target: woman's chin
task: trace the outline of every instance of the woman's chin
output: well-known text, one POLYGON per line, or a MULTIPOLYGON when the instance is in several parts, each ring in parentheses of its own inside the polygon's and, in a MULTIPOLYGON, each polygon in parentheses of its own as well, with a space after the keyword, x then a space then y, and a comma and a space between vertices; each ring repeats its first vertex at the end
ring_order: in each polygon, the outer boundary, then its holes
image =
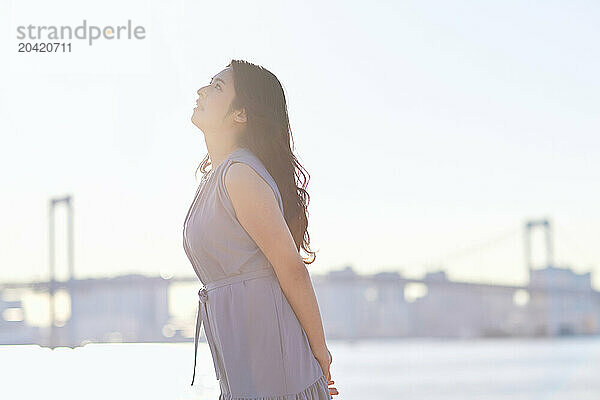
POLYGON ((194 111, 191 117, 191 121, 194 125, 200 129, 202 129, 201 128, 199 124, 200 122, 198 118, 197 119, 196 109, 194 109, 194 111))

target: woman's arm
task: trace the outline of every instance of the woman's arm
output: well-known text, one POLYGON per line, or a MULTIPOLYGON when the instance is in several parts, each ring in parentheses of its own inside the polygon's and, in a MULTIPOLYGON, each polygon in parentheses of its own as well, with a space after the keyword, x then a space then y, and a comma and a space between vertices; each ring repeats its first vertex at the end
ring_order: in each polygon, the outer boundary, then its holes
POLYGON ((297 250, 291 233, 282 214, 274 193, 269 184, 262 179, 252 168, 243 163, 234 163, 229 168, 225 177, 225 185, 239 222, 260 248, 273 266, 283 292, 307 335, 312 352, 319 361, 329 359, 329 353, 326 345, 322 321, 317 301, 307 268, 297 250))

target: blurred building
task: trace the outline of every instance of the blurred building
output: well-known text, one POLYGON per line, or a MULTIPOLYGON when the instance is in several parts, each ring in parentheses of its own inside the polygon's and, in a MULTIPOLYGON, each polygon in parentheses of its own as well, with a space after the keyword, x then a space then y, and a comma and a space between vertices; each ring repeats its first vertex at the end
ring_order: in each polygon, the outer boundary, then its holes
POLYGON ((25 310, 21 300, 15 299, 4 299, 7 297, 11 297, 10 290, 0 291, 0 344, 33 344, 37 342, 39 335, 39 328, 28 325, 25 320, 25 310))
POLYGON ((543 269, 532 270, 531 283, 525 287, 448 281, 444 271, 430 272, 421 280, 404 278, 398 273, 381 273, 373 275, 360 275, 355 273, 351 267, 312 277, 322 315, 327 336, 331 338, 401 337, 416 336, 447 337, 548 336, 599 333, 600 307, 600 295, 591 288, 591 273, 578 274, 568 269, 549 266, 543 269), (408 285, 420 284, 425 287, 424 295, 412 300, 408 299, 405 292, 408 285))
POLYGON ((529 289, 538 289, 532 297, 527 312, 532 322, 532 330, 534 334, 547 335, 591 334, 598 333, 598 322, 600 317, 599 300, 598 292, 593 290, 591 284, 591 273, 578 274, 570 270, 551 266, 541 270, 532 270, 529 289))
POLYGON ((111 278, 78 280, 71 287, 71 317, 62 330, 68 332, 70 342, 79 343, 86 341, 150 342, 155 341, 163 341, 162 329, 168 322, 169 317, 167 296, 169 282, 161 277, 147 277, 140 275, 127 275, 111 278))

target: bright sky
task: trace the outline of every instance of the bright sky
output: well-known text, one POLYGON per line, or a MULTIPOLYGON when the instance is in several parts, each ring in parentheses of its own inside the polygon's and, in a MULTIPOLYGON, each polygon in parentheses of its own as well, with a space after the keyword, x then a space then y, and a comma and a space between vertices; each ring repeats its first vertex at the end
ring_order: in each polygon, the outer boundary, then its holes
MULTIPOLYGON (((1 0, 0 145, 0 281, 44 279, 48 276, 48 202, 53 196, 74 195, 75 277, 109 276, 127 273, 194 275, 182 246, 182 224, 198 184, 193 173, 206 152, 203 134, 190 121, 197 90, 236 57, 265 66, 279 77, 286 92, 297 154, 311 175, 309 217, 312 248, 320 250, 309 270, 317 274, 351 265, 360 273, 397 270, 410 277, 444 268, 451 279, 520 284, 526 283, 522 227, 527 219, 552 218, 555 264, 585 272, 600 268, 600 116, 599 4, 591 1, 535 2, 418 1, 381 3, 355 2, 243 2, 169 1, 104 2, 1 0), (82 25, 84 17, 89 25, 143 25, 147 36, 144 40, 74 41, 72 53, 17 53, 18 25, 82 25)), ((58 278, 65 278, 64 210, 58 211, 58 278)), ((544 246, 540 231, 534 238, 536 266, 542 267, 544 246)))

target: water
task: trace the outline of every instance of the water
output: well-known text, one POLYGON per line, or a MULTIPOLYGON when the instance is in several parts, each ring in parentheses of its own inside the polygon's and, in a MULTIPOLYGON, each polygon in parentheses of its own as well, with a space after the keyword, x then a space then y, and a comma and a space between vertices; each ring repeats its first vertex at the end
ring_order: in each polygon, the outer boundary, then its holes
MULTIPOLYGON (((579 338, 527 339, 448 340, 416 339, 386 341, 328 342, 333 356, 332 375, 340 394, 333 398, 339 400, 378 399, 423 400, 486 399, 537 400, 600 399, 600 337, 579 338)), ((0 399, 30 399, 49 398, 62 400, 125 399, 164 400, 217 399, 219 392, 207 344, 202 341, 199 345, 197 370, 195 384, 191 387, 193 360, 193 343, 169 344, 92 344, 76 349, 60 348, 52 350, 35 346, 0 346, 0 399)))

